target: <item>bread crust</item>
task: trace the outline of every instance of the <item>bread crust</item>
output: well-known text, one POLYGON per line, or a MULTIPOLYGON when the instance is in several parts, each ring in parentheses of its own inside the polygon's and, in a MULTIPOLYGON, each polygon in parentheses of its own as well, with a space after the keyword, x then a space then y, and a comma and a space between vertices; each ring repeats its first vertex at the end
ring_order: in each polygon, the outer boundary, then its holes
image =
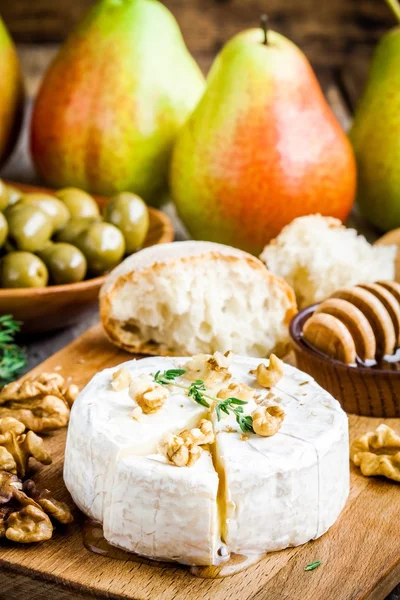
MULTIPOLYGON (((177 350, 156 342, 133 342, 133 333, 126 329, 127 324, 111 317, 111 309, 114 297, 126 283, 133 283, 150 272, 161 272, 165 265, 174 265, 181 267, 186 264, 220 259, 229 262, 246 261, 251 268, 262 273, 266 280, 268 286, 280 288, 282 294, 286 299, 289 306, 284 317, 284 324, 288 326, 292 318, 297 312, 297 307, 294 290, 281 278, 269 272, 261 260, 243 251, 218 244, 206 242, 174 242, 169 244, 161 244, 151 248, 153 257, 151 261, 144 261, 144 267, 139 256, 143 251, 129 257, 109 275, 100 292, 100 319, 106 335, 111 342, 129 353, 164 356, 178 356, 182 355, 182 350, 177 350), (175 250, 178 244, 184 252, 172 257, 168 253, 173 245, 175 250), (196 252, 191 252, 191 248, 196 248, 196 252)), ((287 350, 287 346, 276 349, 280 355, 287 350)))

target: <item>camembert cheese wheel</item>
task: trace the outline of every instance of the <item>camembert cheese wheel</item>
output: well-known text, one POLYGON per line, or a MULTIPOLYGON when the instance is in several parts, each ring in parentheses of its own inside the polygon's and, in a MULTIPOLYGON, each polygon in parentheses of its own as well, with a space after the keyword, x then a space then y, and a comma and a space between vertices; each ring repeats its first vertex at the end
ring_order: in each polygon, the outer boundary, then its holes
MULTIPOLYGON (((169 393, 163 405, 154 412, 137 415, 136 404, 128 387, 115 391, 111 383, 121 366, 99 372, 79 395, 72 408, 65 455, 64 479, 74 501, 87 516, 102 523, 105 538, 113 545, 147 557, 193 565, 218 565, 232 553, 258 555, 305 543, 322 535, 337 519, 349 494, 349 458, 347 417, 336 400, 326 392, 308 375, 288 365, 284 365, 283 375, 275 386, 267 389, 259 385, 254 371, 261 362, 268 366, 269 360, 235 357, 220 379, 217 370, 209 388, 205 380, 207 399, 238 394, 234 384, 248 385, 246 404, 238 405, 240 414, 250 417, 259 407, 279 406, 285 414, 280 429, 273 435, 264 437, 251 431, 243 431, 234 412, 216 414, 215 402, 209 401, 210 408, 196 402, 186 391, 191 382, 202 378, 194 371, 190 381, 188 373, 174 380, 181 386, 167 385, 169 393), (215 441, 203 447, 196 461, 190 466, 173 465, 160 449, 167 436, 196 428, 202 419, 211 420, 215 441)), ((156 373, 185 368, 190 358, 152 358, 128 361, 123 366, 132 381, 145 373, 154 380, 156 373)))

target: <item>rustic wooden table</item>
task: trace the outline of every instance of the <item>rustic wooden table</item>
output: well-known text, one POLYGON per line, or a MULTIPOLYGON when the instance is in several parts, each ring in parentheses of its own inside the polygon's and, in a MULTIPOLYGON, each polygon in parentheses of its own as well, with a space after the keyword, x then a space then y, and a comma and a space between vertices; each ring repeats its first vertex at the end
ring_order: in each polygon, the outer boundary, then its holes
MULTIPOLYGON (((23 135, 13 155, 1 173, 2 177, 13 180, 28 183, 40 183, 36 176, 28 154, 27 133, 31 102, 37 90, 39 82, 44 71, 57 50, 57 45, 38 46, 40 45, 23 44, 18 47, 25 79, 28 100, 23 135)), ((316 70, 322 86, 330 104, 341 123, 347 129, 351 121, 351 110, 355 96, 357 96, 365 74, 365 68, 353 72, 353 76, 349 79, 342 71, 339 75, 334 69, 322 67, 316 70)), ((62 329, 62 315, 60 315, 60 331, 24 338, 22 342, 28 347, 28 370, 36 365, 77 337, 84 331, 98 320, 97 306, 92 308, 81 319, 76 325, 67 329, 62 329)), ((166 210, 172 216, 176 230, 176 239, 185 239, 185 231, 174 214, 173 208, 169 206, 166 210)), ((371 238, 376 234, 354 214, 351 223, 371 238)), ((400 584, 390 595, 386 600, 400 600, 400 584)), ((204 61, 200 60, 202 68, 206 71, 210 61, 207 57, 204 61)))

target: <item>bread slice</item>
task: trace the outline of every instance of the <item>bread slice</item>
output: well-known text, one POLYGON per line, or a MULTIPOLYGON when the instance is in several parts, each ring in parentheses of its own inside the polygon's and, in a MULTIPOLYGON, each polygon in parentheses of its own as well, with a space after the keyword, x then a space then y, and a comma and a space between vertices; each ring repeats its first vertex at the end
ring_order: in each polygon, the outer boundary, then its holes
POLYGON ((295 219, 283 229, 281 233, 265 247, 260 257, 271 272, 283 278, 294 288, 299 306, 302 308, 324 300, 339 288, 380 280, 393 280, 395 276, 395 260, 397 252, 396 246, 373 246, 353 229, 346 228, 339 219, 317 215, 310 215, 295 219))
POLYGON ((288 344, 288 325, 293 315, 297 312, 294 292, 287 283, 269 272, 260 260, 240 250, 219 244, 207 242, 188 241, 163 244, 147 248, 129 257, 111 272, 100 292, 100 315, 105 332, 112 342, 130 352, 160 355, 190 355, 230 350, 238 354, 259 357, 265 357, 273 351, 282 355, 288 344))

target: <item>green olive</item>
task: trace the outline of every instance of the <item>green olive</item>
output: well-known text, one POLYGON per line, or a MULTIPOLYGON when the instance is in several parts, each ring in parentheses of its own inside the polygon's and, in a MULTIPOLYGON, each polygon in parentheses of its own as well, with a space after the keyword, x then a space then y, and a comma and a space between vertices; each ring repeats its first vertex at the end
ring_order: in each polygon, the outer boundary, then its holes
POLYGON ((21 199, 22 195, 22 194, 21 190, 20 190, 14 186, 7 184, 6 187, 9 195, 9 199, 8 206, 11 206, 15 204, 21 199))
POLYGON ((92 223, 95 222, 95 218, 81 218, 79 219, 72 219, 67 223, 65 227, 56 234, 55 239, 58 242, 64 242, 68 243, 73 244, 78 236, 89 228, 92 223))
POLYGON ((5 243, 7 238, 8 232, 8 225, 7 221, 5 217, 1 212, 0 215, 0 249, 5 243))
POLYGON ((0 214, 0 247, 1 249, 4 245, 7 239, 8 233, 8 225, 7 221, 5 217, 1 212, 0 214))
POLYGON ((55 197, 44 193, 38 192, 34 193, 24 194, 18 203, 23 204, 28 204, 40 209, 50 217, 53 225, 53 230, 56 231, 63 228, 70 219, 70 215, 67 207, 62 201, 55 197))
POLYGON ((100 213, 99 208, 93 197, 83 190, 71 187, 60 190, 55 194, 66 206, 68 209, 72 219, 99 217, 100 213))
POLYGON ((75 245, 81 250, 86 257, 89 270, 94 274, 98 275, 107 272, 120 262, 125 252, 125 243, 124 238, 120 230, 111 224, 102 222, 95 222, 85 231, 79 235, 75 241, 75 245))
POLYGON ((17 250, 15 244, 12 244, 9 238, 5 241, 3 248, 3 250, 5 253, 16 252, 17 250))
POLYGON ((29 288, 46 287, 48 280, 48 272, 46 266, 40 258, 29 252, 11 252, 3 257, 0 262, 0 284, 2 288, 29 288))
POLYGON ((11 242, 15 244, 19 250, 24 250, 30 252, 34 252, 43 248, 50 238, 53 232, 53 228, 51 218, 41 210, 33 206, 25 204, 18 203, 13 206, 8 208, 5 215, 7 219, 9 228, 9 235, 11 242))
POLYGON ((0 211, 4 211, 9 204, 10 194, 8 187, 1 179, 0 181, 0 211))
POLYGON ((123 192, 112 197, 109 202, 104 211, 105 220, 111 223, 120 229, 124 235, 126 247, 126 253, 130 254, 143 244, 149 228, 149 215, 147 207, 143 200, 138 196, 132 193, 127 192, 123 192))
POLYGON ((85 277, 87 269, 87 262, 85 257, 81 251, 76 247, 67 243, 48 244, 39 254, 40 258, 44 261, 49 271, 52 282, 56 284, 67 284, 82 281, 85 277))

